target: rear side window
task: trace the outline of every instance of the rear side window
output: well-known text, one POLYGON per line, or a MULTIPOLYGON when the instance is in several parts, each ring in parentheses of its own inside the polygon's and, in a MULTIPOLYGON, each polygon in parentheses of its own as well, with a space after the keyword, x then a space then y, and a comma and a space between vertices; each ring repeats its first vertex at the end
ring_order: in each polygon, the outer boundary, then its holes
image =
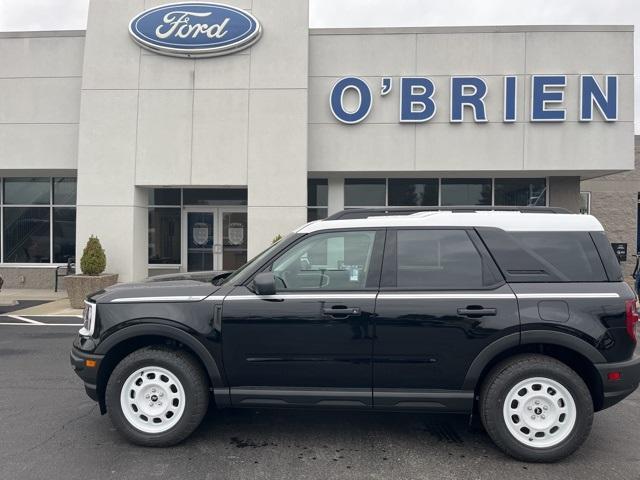
POLYGON ((483 275, 482 258, 465 230, 397 230, 397 275, 396 284, 397 288, 418 289, 474 289, 483 287, 483 275))
POLYGON ((588 232, 511 232, 511 234, 522 247, 540 263, 541 269, 560 281, 569 282, 601 282, 608 281, 602 262, 591 237, 588 232))

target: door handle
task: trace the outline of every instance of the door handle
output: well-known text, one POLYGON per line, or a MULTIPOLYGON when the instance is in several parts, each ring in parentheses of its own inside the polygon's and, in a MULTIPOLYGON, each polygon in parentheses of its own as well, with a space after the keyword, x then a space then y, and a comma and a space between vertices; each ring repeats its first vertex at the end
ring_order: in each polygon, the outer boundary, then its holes
POLYGON ((457 311, 458 315, 465 316, 472 318, 477 318, 485 316, 496 316, 497 312, 497 308, 484 308, 480 306, 469 306, 465 308, 458 308, 457 311))
POLYGON ((324 314, 332 316, 346 317, 351 316, 357 316, 361 315, 361 308, 357 307, 350 307, 339 305, 328 308, 324 308, 323 311, 324 314))

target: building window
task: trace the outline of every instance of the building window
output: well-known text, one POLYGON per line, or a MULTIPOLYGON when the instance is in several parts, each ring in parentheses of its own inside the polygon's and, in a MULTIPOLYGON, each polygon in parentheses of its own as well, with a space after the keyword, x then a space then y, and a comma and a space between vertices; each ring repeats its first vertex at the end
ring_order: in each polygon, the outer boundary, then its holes
POLYGON ((453 179, 441 179, 441 205, 446 206, 488 206, 492 205, 492 181, 488 178, 483 179, 471 178, 457 178, 453 179))
MULTIPOLYGON (((247 188, 157 188, 148 190, 148 265, 178 266, 182 264, 182 207, 214 207, 243 206, 247 205, 247 188)), ((223 269, 233 269, 246 262, 247 230, 246 232, 247 212, 223 212, 222 225, 215 225, 215 228, 223 228, 223 269)), ((191 269, 187 258, 186 260, 187 268, 191 269)), ((209 212, 209 218, 213 219, 214 215, 209 212)), ((213 257, 213 251, 211 251, 210 261, 213 257)))
POLYGON ((307 221, 313 221, 326 218, 328 215, 328 179, 308 179, 308 186, 307 190, 308 194, 308 199, 307 203, 308 207, 307 212, 307 221))
POLYGON ((178 188, 158 188, 149 190, 148 229, 148 263, 154 265, 181 264, 181 217, 182 191, 178 188))
POLYGON ((438 179, 388 179, 388 206, 438 206, 439 190, 438 179))
POLYGON ((537 178, 529 179, 525 178, 521 179, 515 178, 495 178, 495 192, 494 205, 499 206, 542 206, 546 205, 546 179, 542 178, 537 178))
POLYGON ((149 189, 148 204, 154 206, 181 206, 181 190, 178 188, 158 188, 156 189, 149 189))
POLYGON ((75 250, 76 244, 75 240, 76 228, 76 208, 70 207, 53 207, 53 225, 52 229, 53 235, 53 263, 66 263, 70 257, 75 257, 75 250))
POLYGON ((76 178, 68 177, 15 177, 2 180, 2 244, 2 263, 66 263, 69 258, 75 256, 76 216, 76 178))
POLYGON ((590 214, 591 206, 591 192, 582 192, 580 193, 581 201, 579 214, 590 214))
POLYGON ((354 207, 363 207, 386 206, 386 179, 363 179, 347 178, 344 183, 344 200, 345 208, 354 207))
POLYGON ((216 206, 247 205, 247 188, 190 188, 188 189, 183 189, 183 205, 197 206, 201 205, 206 206, 216 206))
POLYGON ((76 178, 68 178, 62 177, 62 178, 53 178, 53 201, 54 205, 76 205, 76 178))
POLYGON ((49 222, 50 209, 46 207, 5 207, 3 212, 4 234, 4 262, 11 263, 50 263, 50 227, 49 222))
POLYGON ((344 208, 387 206, 401 207, 424 206, 547 206, 547 178, 389 178, 359 179, 347 178, 344 182, 344 208))
POLYGON ((181 244, 181 210, 179 207, 175 208, 161 207, 150 207, 148 215, 148 233, 149 237, 148 246, 148 264, 181 264, 181 254, 180 250, 181 244))
POLYGON ((247 261, 247 212, 224 212, 222 221, 223 223, 223 270, 235 270, 244 265, 247 261))
POLYGON ((4 205, 48 205, 50 202, 51 178, 29 177, 22 178, 6 178, 4 181, 4 205))

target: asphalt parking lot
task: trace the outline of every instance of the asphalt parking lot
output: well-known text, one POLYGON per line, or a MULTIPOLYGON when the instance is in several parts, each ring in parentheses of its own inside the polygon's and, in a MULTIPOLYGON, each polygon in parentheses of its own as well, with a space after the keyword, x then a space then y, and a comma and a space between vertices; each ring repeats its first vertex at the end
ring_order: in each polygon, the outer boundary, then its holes
POLYGON ((168 449, 149 449, 132 446, 121 439, 112 427, 108 417, 100 415, 95 404, 86 397, 80 381, 71 370, 68 359, 70 344, 80 322, 77 317, 28 317, 34 323, 0 315, 0 480, 45 479, 137 479, 144 478, 215 479, 453 479, 640 479, 640 394, 636 393, 613 409, 597 414, 592 433, 586 444, 573 457, 554 465, 524 464, 507 458, 497 451, 483 432, 468 430, 465 417, 450 415, 383 414, 339 412, 252 410, 211 411, 194 436, 180 446, 168 449))

